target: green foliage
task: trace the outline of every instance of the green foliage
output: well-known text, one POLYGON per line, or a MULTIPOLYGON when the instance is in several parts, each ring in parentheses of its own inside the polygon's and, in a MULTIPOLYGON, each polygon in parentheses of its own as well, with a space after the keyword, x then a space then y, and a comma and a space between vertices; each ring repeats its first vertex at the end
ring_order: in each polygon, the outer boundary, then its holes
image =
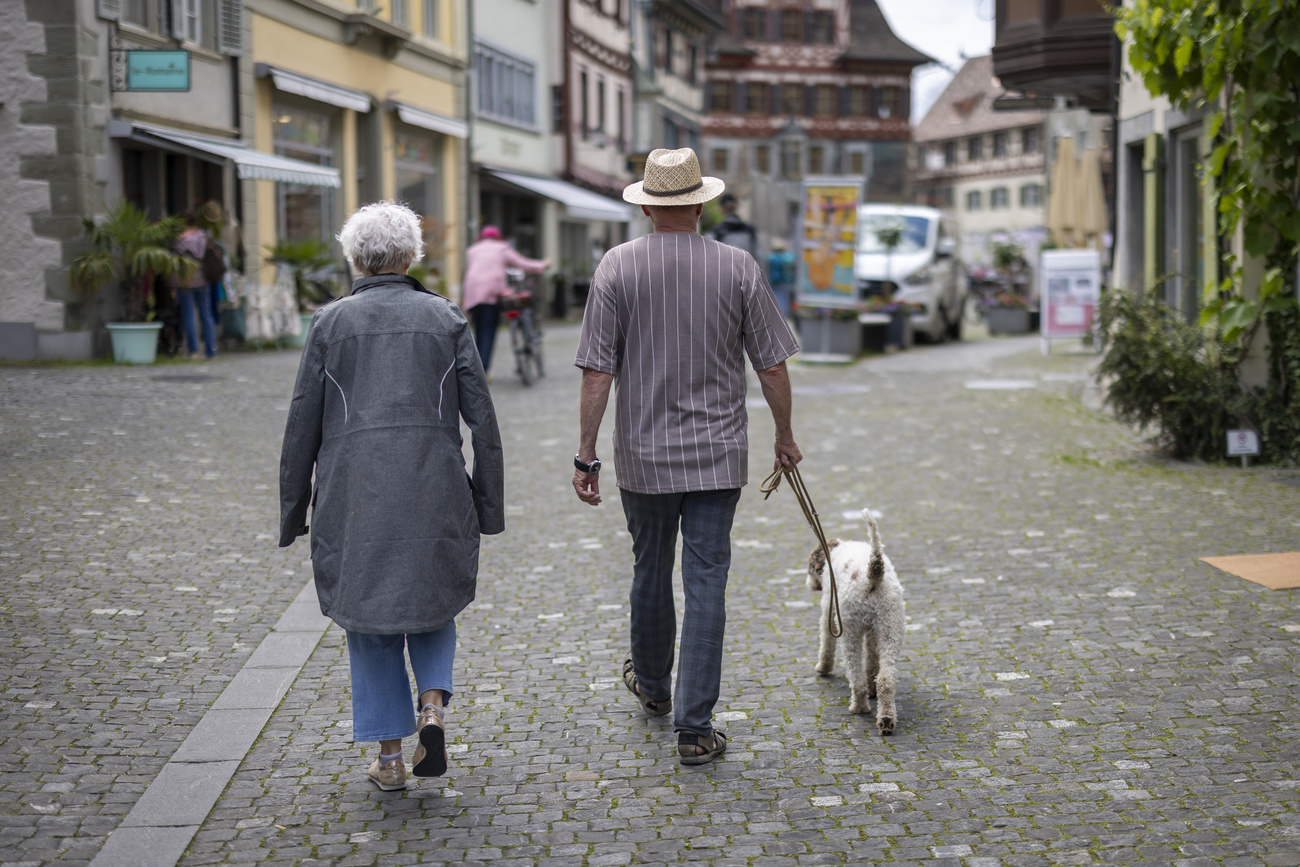
POLYGON ((1175 458, 1223 461, 1227 430, 1236 426, 1237 419, 1249 414, 1251 399, 1240 387, 1235 374, 1238 348, 1178 319, 1177 314, 1149 293, 1144 300, 1122 290, 1105 293, 1099 310, 1104 356, 1097 370, 1110 382, 1105 399, 1121 420, 1154 432, 1154 442, 1175 458))
POLYGON ((266 247, 268 261, 288 266, 294 281, 296 301, 300 312, 307 312, 310 304, 321 304, 333 298, 332 281, 311 279, 311 275, 335 265, 335 260, 331 245, 321 240, 304 240, 300 241, 280 240, 275 245, 266 247))
POLYGON ((1229 278, 1206 287, 1202 322, 1217 324, 1226 340, 1248 344, 1264 318, 1297 305, 1289 285, 1300 244, 1300 10, 1294 0, 1134 0, 1116 12, 1119 37, 1130 40, 1129 59, 1151 93, 1166 96, 1177 108, 1211 107, 1206 129, 1214 144, 1204 168, 1217 182, 1220 236, 1231 237, 1240 226, 1246 254, 1265 260, 1267 271, 1254 299, 1244 295, 1242 267, 1234 261, 1229 278))
POLYGON ((1009 241, 994 241, 990 248, 993 267, 1000 272, 1006 273, 1023 267, 1027 264, 1024 255, 1024 250, 1020 245, 1009 241))
POLYGON ((704 203, 699 224, 699 230, 701 234, 707 234, 713 227, 722 222, 725 216, 721 209, 718 199, 713 199, 704 203))
POLYGON ((74 258, 71 267, 71 279, 74 286, 88 295, 93 295, 103 286, 116 278, 122 282, 122 322, 144 322, 152 320, 154 314, 153 277, 188 279, 198 266, 198 261, 172 252, 171 246, 184 227, 178 217, 170 217, 154 222, 149 220, 146 214, 127 200, 112 208, 101 223, 83 217, 83 226, 90 240, 91 250, 74 258))
POLYGON ((1260 420, 1261 447, 1267 456, 1300 464, 1300 309, 1293 308, 1272 314, 1266 319, 1270 343, 1270 373, 1268 387, 1260 397, 1257 414, 1260 420))

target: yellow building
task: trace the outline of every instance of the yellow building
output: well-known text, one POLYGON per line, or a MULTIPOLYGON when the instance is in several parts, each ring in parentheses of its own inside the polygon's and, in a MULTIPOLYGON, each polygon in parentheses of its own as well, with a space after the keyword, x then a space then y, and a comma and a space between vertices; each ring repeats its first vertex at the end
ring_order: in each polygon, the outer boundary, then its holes
POLYGON ((244 181, 244 201, 255 205, 244 210, 246 235, 259 240, 249 272, 265 282, 274 278, 273 268, 265 264, 264 248, 280 240, 332 239, 347 214, 365 202, 395 198, 409 204, 426 219, 427 265, 438 268, 452 292, 459 286, 466 226, 466 88, 468 60, 465 0, 245 0, 250 51, 241 66, 241 94, 247 94, 241 126, 256 150, 339 169, 341 186, 308 185, 261 179, 244 181))

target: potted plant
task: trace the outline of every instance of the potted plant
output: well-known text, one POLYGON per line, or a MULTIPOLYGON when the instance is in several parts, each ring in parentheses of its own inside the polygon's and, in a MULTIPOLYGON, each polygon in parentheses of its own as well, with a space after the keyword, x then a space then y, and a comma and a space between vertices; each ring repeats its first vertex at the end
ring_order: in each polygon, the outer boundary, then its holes
POLYGON ((284 266, 291 272, 296 302, 300 318, 300 331, 297 337, 289 342, 291 346, 301 348, 305 343, 313 312, 313 305, 317 306, 332 299, 332 281, 321 276, 321 272, 334 268, 335 261, 330 243, 319 240, 280 240, 275 245, 267 247, 267 257, 270 262, 284 266))
POLYGON ((855 307, 805 307, 794 303, 792 310, 798 332, 805 350, 826 360, 851 360, 861 353, 861 326, 859 322, 859 310, 855 307))
POLYGON ((1030 319, 1027 301, 1017 293, 1005 290, 995 294, 985 312, 990 334, 1019 334, 1028 332, 1030 319))
POLYGON ((198 266, 198 261, 173 252, 171 245, 183 228, 180 219, 174 216, 151 222, 145 213, 127 200, 112 208, 101 223, 83 217, 83 225, 90 239, 91 250, 76 257, 71 265, 71 281, 84 292, 92 294, 114 279, 119 280, 121 288, 121 321, 105 323, 111 335, 114 360, 119 363, 152 364, 156 359, 158 336, 163 324, 155 321, 155 300, 153 290, 155 278, 188 278, 198 266))

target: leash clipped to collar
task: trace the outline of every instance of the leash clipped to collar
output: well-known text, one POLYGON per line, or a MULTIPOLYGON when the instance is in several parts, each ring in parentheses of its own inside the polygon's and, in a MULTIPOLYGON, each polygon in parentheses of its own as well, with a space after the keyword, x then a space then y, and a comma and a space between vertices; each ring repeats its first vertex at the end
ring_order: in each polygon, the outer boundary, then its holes
POLYGON ((817 512, 801 476, 797 464, 793 464, 788 467, 781 467, 775 470, 761 483, 760 488, 765 500, 779 487, 783 475, 790 477, 790 485, 802 509, 807 522, 813 530, 825 556, 826 568, 829 584, 831 621, 830 626, 831 635, 838 638, 842 635, 842 623, 839 605, 837 587, 831 560, 831 553, 817 512))

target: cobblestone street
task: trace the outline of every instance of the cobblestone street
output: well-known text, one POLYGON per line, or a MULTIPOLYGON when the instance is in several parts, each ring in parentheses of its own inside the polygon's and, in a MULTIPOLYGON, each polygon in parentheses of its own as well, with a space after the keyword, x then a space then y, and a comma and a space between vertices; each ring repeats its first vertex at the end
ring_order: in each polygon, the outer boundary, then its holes
MULTIPOLYGON (((1270 590, 1208 567, 1198 557, 1300 550, 1300 472, 1175 464, 1151 458, 1138 437, 1083 401, 1093 355, 1041 355, 1034 337, 930 346, 838 367, 793 364, 796 436, 805 454, 804 476, 831 536, 865 538, 860 509, 878 509, 882 537, 908 595, 896 734, 876 735, 873 716, 850 715, 842 664, 827 678, 814 674, 819 609, 803 578, 813 536, 785 485, 765 503, 756 487, 770 469, 771 420, 755 381, 751 391, 751 473, 734 526, 727 648, 717 719, 732 745, 718 762, 694 769, 678 765, 671 718, 645 719, 619 677, 627 646, 630 540, 611 478, 601 508, 582 506, 569 485, 577 436, 576 326, 556 325, 547 333, 547 377, 526 390, 512 374, 508 341, 498 343, 492 387, 506 448, 508 531, 484 540, 477 601, 460 616, 457 691, 446 720, 452 760, 448 775, 383 794, 364 775, 376 746, 352 744, 345 635, 331 624, 282 695, 179 863, 597 865, 647 864, 780 865, 863 863, 950 865, 1300 865, 1300 590, 1270 590)), ((0 367, 0 690, 0 865, 89 864, 186 739, 270 635, 311 576, 306 542, 277 549, 279 447, 298 354, 287 351, 223 355, 210 365, 0 367)), ((601 455, 612 462, 612 412, 602 428, 601 455)))

